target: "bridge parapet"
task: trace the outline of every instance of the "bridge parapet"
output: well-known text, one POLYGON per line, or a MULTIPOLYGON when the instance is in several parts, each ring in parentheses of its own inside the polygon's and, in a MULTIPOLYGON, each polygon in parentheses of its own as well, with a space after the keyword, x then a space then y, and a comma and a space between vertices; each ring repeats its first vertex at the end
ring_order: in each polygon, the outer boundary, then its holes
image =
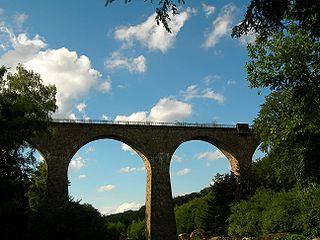
POLYGON ((178 126, 185 127, 195 127, 200 128, 198 127, 213 128, 237 128, 237 124, 228 124, 206 123, 201 123, 181 122, 177 121, 173 122, 161 121, 128 121, 108 120, 104 120, 82 119, 53 119, 52 122, 55 123, 69 123, 90 124, 96 124, 117 125, 130 125, 151 126, 165 126, 180 127, 178 126))

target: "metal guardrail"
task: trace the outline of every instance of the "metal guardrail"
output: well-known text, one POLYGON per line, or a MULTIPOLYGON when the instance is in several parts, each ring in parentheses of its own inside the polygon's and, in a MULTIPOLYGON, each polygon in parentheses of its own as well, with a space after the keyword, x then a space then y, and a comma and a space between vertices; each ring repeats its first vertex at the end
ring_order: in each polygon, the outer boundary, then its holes
POLYGON ((197 127, 216 128, 236 128, 237 125, 227 124, 205 123, 198 123, 176 122, 167 122, 139 121, 125 121, 105 120, 101 120, 81 119, 52 119, 52 122, 57 123, 69 123, 90 124, 99 124, 120 125, 130 125, 151 126, 168 126, 179 127, 177 126, 186 127, 197 127))

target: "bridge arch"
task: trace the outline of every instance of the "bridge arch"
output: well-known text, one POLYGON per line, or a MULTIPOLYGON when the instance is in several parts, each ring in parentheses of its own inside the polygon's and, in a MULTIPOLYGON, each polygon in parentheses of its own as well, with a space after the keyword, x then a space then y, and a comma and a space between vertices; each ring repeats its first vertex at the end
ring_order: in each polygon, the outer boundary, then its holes
POLYGON ((104 138, 92 141, 80 148, 70 163, 68 171, 68 177, 70 184, 68 190, 69 195, 76 200, 83 200, 80 202, 91 204, 103 214, 110 214, 121 211, 120 209, 124 207, 130 203, 135 208, 141 207, 144 203, 146 194, 145 189, 146 176, 144 162, 137 153, 133 153, 131 149, 128 151, 123 150, 122 145, 123 143, 117 140, 104 138))
POLYGON ((107 136, 124 142, 136 150, 145 162, 147 174, 146 201, 146 238, 149 240, 175 239, 176 235, 176 229, 173 209, 171 183, 169 170, 172 157, 174 152, 181 143, 193 139, 199 139, 211 142, 227 155, 229 159, 234 158, 234 162, 238 161, 239 167, 239 174, 249 168, 252 159, 252 155, 260 141, 252 132, 247 124, 237 124, 237 126, 227 126, 212 124, 185 124, 165 123, 125 123, 117 122, 67 121, 63 120, 52 123, 52 127, 56 130, 54 136, 43 137, 35 140, 35 142, 47 160, 48 165, 48 182, 47 187, 48 191, 47 195, 48 203, 53 206, 60 206, 68 199, 67 170, 71 159, 78 149, 86 143, 95 139, 104 138, 107 136))
POLYGON ((178 146, 176 146, 175 151, 183 144, 192 141, 196 140, 205 142, 210 144, 218 149, 225 155, 228 160, 229 161, 232 173, 236 175, 237 177, 240 173, 240 165, 239 161, 236 156, 236 154, 232 148, 226 143, 218 140, 218 139, 211 137, 200 135, 196 136, 194 136, 184 139, 177 143, 178 146))

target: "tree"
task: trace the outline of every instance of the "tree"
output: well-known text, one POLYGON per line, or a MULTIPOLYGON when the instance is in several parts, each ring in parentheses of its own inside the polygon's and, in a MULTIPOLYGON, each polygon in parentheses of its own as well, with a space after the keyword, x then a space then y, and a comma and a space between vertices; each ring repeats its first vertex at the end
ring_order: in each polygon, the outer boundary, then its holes
POLYGON ((20 238, 23 234, 26 218, 26 208, 28 204, 25 194, 30 183, 30 179, 35 169, 35 159, 33 155, 34 150, 30 143, 31 138, 48 131, 48 125, 51 115, 56 109, 55 99, 56 89, 54 86, 44 86, 39 75, 31 71, 27 71, 21 64, 16 68, 16 73, 10 73, 3 65, 0 69, 0 170, 0 216, 6 220, 2 227, 1 239, 7 239, 20 238))
POLYGON ((211 187, 211 191, 206 199, 206 203, 207 207, 205 212, 202 217, 204 227, 203 227, 207 234, 213 236, 227 236, 227 226, 228 228, 227 220, 231 212, 230 208, 230 204, 235 202, 237 199, 238 184, 236 179, 234 175, 226 174, 225 175, 217 174, 212 181, 214 182, 211 187))
POLYGON ((42 206, 44 202, 46 193, 47 181, 47 168, 46 164, 43 162, 38 166, 37 170, 34 175, 33 175, 31 180, 31 184, 28 191, 26 194, 27 198, 28 196, 29 208, 32 213, 37 213, 42 206))
POLYGON ((239 37, 251 31, 258 33, 260 37, 266 37, 272 35, 272 33, 279 31, 286 30, 288 25, 293 21, 300 27, 310 32, 313 36, 320 37, 320 19, 319 15, 320 1, 316 0, 310 0, 306 1, 302 0, 295 0, 291 1, 287 0, 251 0, 244 17, 243 21, 238 25, 233 28, 232 36, 239 37))
POLYGON ((145 222, 140 220, 138 221, 133 221, 130 226, 129 224, 128 231, 128 238, 134 240, 145 240, 145 234, 144 230, 145 226, 145 222))
POLYGON ((296 23, 291 23, 288 27, 287 33, 281 32, 275 33, 267 39, 258 39, 255 44, 248 47, 249 53, 249 61, 247 65, 248 78, 251 87, 259 88, 266 87, 270 89, 271 93, 266 97, 266 101, 262 106, 258 116, 254 122, 254 129, 259 134, 262 141, 262 150, 266 152, 270 158, 277 157, 279 166, 278 177, 288 172, 293 182, 301 182, 308 177, 318 181, 320 180, 320 164, 319 160, 320 154, 320 60, 319 55, 320 45, 319 38, 314 36, 308 31, 302 28, 296 23))
POLYGON ((278 233, 286 233, 292 234, 292 238, 286 238, 289 239, 311 239, 319 236, 320 232, 320 205, 319 195, 320 193, 320 185, 311 185, 306 188, 295 187, 288 191, 282 190, 278 192, 275 192, 271 190, 260 189, 248 200, 235 204, 231 207, 232 213, 229 218, 230 224, 228 230, 230 235, 235 236, 253 236, 257 237, 263 234, 278 233))

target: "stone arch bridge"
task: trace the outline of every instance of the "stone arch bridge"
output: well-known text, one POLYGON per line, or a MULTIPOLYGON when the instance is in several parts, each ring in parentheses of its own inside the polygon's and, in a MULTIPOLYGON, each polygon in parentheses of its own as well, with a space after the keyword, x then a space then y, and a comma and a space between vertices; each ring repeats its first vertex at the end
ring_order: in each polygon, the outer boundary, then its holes
POLYGON ((212 144, 221 150, 230 162, 232 172, 238 176, 250 166, 253 154, 260 142, 247 124, 228 125, 206 124, 199 124, 151 122, 126 122, 104 121, 56 120, 50 124, 54 128, 52 136, 44 136, 32 141, 43 156, 47 164, 48 173, 47 188, 47 202, 53 207, 58 207, 68 199, 68 166, 72 158, 81 147, 92 141, 100 139, 111 139, 118 140, 128 145, 136 151, 143 160, 147 174, 146 185, 146 240, 176 240, 176 226, 173 208, 170 176, 169 172, 170 162, 175 151, 182 143, 191 140, 201 140, 212 144))

